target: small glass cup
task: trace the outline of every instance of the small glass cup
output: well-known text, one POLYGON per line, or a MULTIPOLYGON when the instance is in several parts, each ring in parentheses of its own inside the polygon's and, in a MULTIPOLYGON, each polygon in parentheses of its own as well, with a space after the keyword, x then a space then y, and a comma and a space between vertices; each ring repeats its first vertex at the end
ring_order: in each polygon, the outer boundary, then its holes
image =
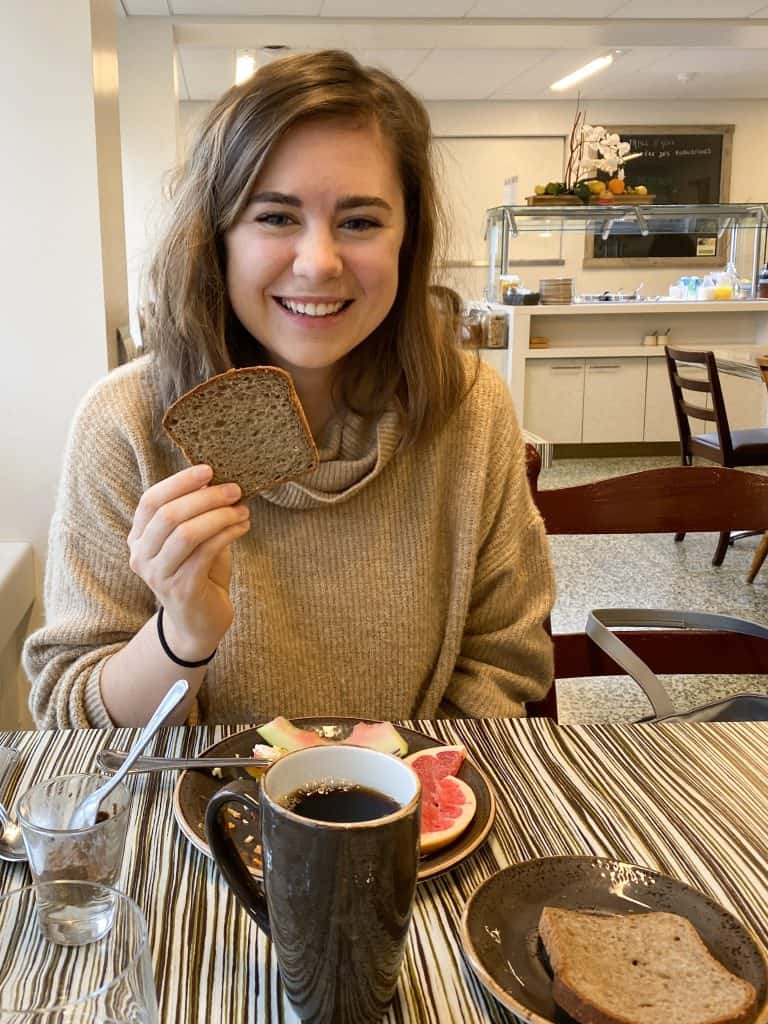
POLYGON ((15 890, 0 896, 0 928, 6 952, 0 960, 0 1024, 145 1024, 158 1024, 159 1017, 148 942, 147 925, 141 910, 130 898, 114 889, 85 881, 52 881, 15 890), (82 906, 108 903, 111 907, 111 929, 97 941, 72 949, 49 941, 42 920, 45 900, 58 904, 71 900, 82 906))
POLYGON ((90 828, 75 830, 68 827, 73 810, 91 793, 104 783, 104 777, 91 774, 78 774, 52 778, 27 790, 17 801, 17 814, 27 852, 33 880, 41 895, 41 925, 49 940, 66 945, 78 945, 95 941, 107 933, 111 925, 109 898, 78 904, 77 895, 88 895, 89 890, 74 886, 70 889, 52 890, 62 896, 62 902, 43 896, 43 884, 55 881, 85 881, 109 887, 117 880, 126 843, 130 793, 121 783, 110 794, 99 813, 97 822, 90 828))

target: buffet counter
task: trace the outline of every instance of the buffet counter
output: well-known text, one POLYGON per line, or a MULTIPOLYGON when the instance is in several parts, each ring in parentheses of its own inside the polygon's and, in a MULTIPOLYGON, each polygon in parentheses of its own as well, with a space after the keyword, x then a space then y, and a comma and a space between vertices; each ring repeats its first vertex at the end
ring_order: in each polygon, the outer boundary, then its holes
MULTIPOLYGON (((633 302, 577 303, 566 305, 513 306, 493 305, 493 311, 504 311, 508 319, 507 347, 495 364, 506 380, 524 427, 554 443, 571 444, 677 441, 677 434, 664 355, 664 343, 680 348, 733 351, 735 361, 750 360, 755 353, 768 350, 768 300, 715 301, 638 301, 633 302), (658 336, 658 344, 647 344, 644 339, 658 336)), ((765 424, 768 420, 766 389, 758 379, 723 378, 725 398, 733 430, 765 424)))

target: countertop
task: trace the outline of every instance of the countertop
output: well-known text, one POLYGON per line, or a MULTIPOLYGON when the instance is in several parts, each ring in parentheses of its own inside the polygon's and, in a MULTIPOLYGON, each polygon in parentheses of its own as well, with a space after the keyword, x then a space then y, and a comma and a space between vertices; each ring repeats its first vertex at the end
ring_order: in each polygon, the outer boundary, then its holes
POLYGON ((693 314, 707 312, 730 313, 768 313, 768 299, 758 300, 718 301, 657 301, 578 303, 555 305, 513 306, 494 303, 494 307, 517 316, 586 316, 656 314, 667 316, 674 313, 693 314))

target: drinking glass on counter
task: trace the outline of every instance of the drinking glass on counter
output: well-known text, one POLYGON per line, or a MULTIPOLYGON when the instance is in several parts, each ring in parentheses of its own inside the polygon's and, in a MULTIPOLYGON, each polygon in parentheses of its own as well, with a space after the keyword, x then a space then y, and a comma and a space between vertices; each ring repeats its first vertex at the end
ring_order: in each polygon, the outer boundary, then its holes
POLYGON ((111 928, 113 908, 109 889, 117 880, 126 843, 130 794, 125 785, 119 784, 105 801, 94 825, 84 829, 70 829, 69 824, 74 809, 104 782, 104 778, 94 774, 77 774, 53 778, 32 787, 18 799, 17 810, 33 880, 40 893, 40 925, 50 941, 67 945, 79 945, 101 939, 111 928), (50 888, 49 882, 82 882, 99 883, 98 889, 75 885, 50 888), (98 890, 99 899, 91 899, 98 890))
POLYGON ((52 881, 15 890, 0 896, 0 928, 6 952, 0 961, 0 1024, 157 1024, 159 1017, 148 942, 147 925, 140 908, 127 896, 111 888, 90 882, 52 881), (111 908, 111 929, 97 941, 73 948, 49 941, 45 927, 41 927, 47 901, 56 907, 70 902, 76 906, 108 904, 111 908))

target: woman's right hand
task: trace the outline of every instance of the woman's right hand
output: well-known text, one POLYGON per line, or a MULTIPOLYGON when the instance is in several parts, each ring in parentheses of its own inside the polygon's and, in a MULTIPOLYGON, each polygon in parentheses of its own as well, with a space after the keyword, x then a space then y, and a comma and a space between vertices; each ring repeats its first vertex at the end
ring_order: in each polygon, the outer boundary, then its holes
POLYGON ((178 657, 191 661, 207 657, 216 647, 231 624, 233 613, 229 592, 231 569, 231 544, 250 530, 249 509, 239 502, 241 491, 237 484, 208 485, 213 471, 207 466, 194 466, 183 470, 155 484, 144 493, 136 510, 128 540, 131 569, 149 586, 164 609, 164 632, 170 647, 178 657))

